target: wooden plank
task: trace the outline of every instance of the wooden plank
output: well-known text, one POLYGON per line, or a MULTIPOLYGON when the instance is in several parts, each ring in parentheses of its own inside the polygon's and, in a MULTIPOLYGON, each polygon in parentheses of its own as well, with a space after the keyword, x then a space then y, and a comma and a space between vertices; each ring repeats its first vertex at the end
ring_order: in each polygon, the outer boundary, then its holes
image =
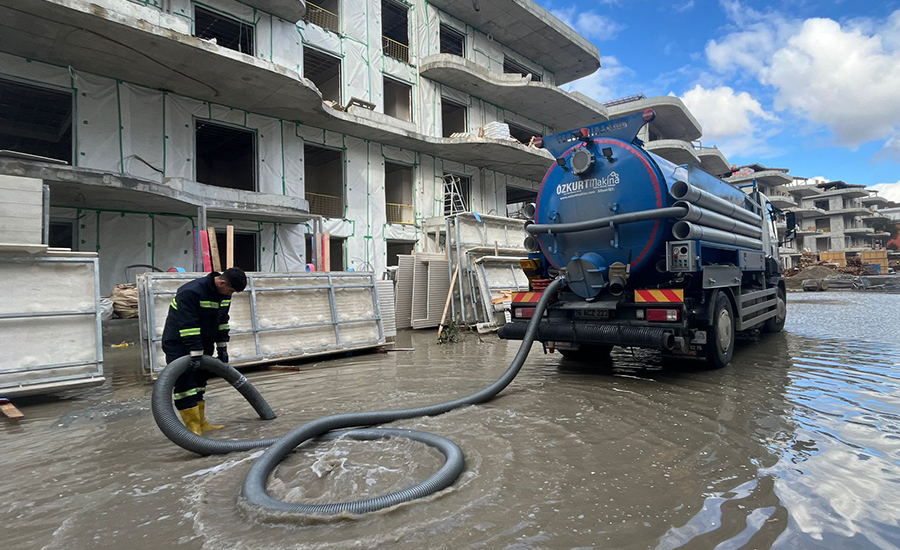
POLYGON ((439 326, 438 334, 438 338, 440 338, 443 330, 444 325, 449 308, 451 302, 456 281, 458 279, 459 269, 459 264, 458 262, 454 270, 454 273, 451 279, 450 286, 445 304, 439 326))
POLYGON ((11 419, 19 419, 24 418, 24 414, 15 407, 9 400, 4 398, 0 398, 0 411, 7 417, 11 419))
POLYGON ((221 262, 218 248, 216 231, 214 227, 208 227, 208 235, 213 271, 222 272, 221 262))
POLYGON ((321 235, 321 266, 320 271, 324 271, 326 272, 330 271, 330 264, 331 266, 330 257, 331 257, 330 250, 330 232, 326 232, 321 235))
POLYGON ((234 225, 226 225, 226 263, 225 268, 227 269, 234 266, 234 225))
POLYGON ((210 259, 209 243, 208 239, 208 235, 206 230, 200 230, 201 255, 202 269, 205 273, 211 271, 212 267, 210 259))

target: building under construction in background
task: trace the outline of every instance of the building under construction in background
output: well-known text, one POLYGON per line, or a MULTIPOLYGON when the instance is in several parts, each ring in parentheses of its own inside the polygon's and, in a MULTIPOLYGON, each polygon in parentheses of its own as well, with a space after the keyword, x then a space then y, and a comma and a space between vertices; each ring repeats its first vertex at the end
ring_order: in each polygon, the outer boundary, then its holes
POLYGON ((40 179, 50 187, 50 245, 99 253, 100 292, 107 295, 116 283, 132 282, 143 266, 197 268, 199 255, 195 228, 235 226, 235 264, 249 271, 302 271, 323 245, 330 247, 330 270, 382 271, 400 255, 423 249, 425 221, 465 210, 506 217, 508 205, 532 200, 552 157, 544 150, 529 145, 532 138, 653 108, 658 116, 642 133, 648 149, 677 163, 695 163, 717 176, 728 171, 728 162, 717 149, 697 145, 702 128, 678 98, 635 96, 603 104, 559 86, 595 72, 601 65, 597 48, 531 0, 481 0, 475 3, 452 0, 202 0, 0 0, 0 174, 40 179))

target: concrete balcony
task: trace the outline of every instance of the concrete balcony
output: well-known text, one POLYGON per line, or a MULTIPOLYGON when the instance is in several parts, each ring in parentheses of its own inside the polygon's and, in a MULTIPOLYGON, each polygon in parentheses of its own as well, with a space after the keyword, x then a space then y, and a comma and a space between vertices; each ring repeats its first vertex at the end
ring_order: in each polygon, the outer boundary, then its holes
POLYGON ((891 201, 884 197, 877 195, 870 195, 865 197, 861 197, 861 203, 872 206, 873 205, 884 206, 889 205, 891 201))
POLYGON ((822 192, 820 188, 813 184, 802 185, 786 184, 783 189, 793 196, 801 198, 806 198, 820 195, 822 192))
POLYGON ((867 215, 871 213, 869 209, 863 206, 853 206, 849 207, 826 211, 826 213, 830 215, 867 215))
POLYGON ((847 228, 845 227, 843 231, 845 234, 850 235, 873 234, 875 231, 872 227, 853 227, 847 228))
POLYGON ((274 15, 288 22, 295 23, 301 20, 306 14, 306 0, 240 0, 245 4, 255 7, 263 11, 274 15))
POLYGON ((808 218, 821 217, 827 214, 828 212, 820 208, 799 206, 795 208, 791 208, 790 211, 795 213, 796 217, 799 219, 808 218))
POLYGON ((802 254, 798 249, 790 247, 779 247, 779 254, 782 256, 801 256, 802 254))
POLYGON ((610 119, 616 118, 638 113, 650 108, 654 110, 657 116, 650 124, 651 130, 657 134, 660 140, 674 139, 688 141, 698 140, 702 134, 702 127, 679 98, 670 96, 663 96, 635 100, 609 107, 608 114, 610 119))
POLYGON ((892 235, 891 234, 890 232, 880 231, 875 231, 869 236, 877 238, 888 238, 892 235))
POLYGON ((553 72, 558 86, 593 73, 600 67, 600 53, 594 44, 570 28, 532 0, 479 0, 475 2, 468 0, 430 0, 430 4, 479 30, 505 46, 553 72))
POLYGON ((860 218, 865 221, 869 221, 881 219, 888 219, 888 217, 881 213, 876 211, 869 210, 867 213, 860 215, 860 218))
POLYGON ((720 176, 728 173, 730 169, 730 165, 724 154, 716 147, 699 147, 694 149, 701 162, 700 168, 708 173, 716 176, 720 176))
POLYGON ((765 170, 746 175, 734 176, 724 180, 734 185, 749 184, 756 181, 757 185, 764 193, 769 189, 787 184, 794 180, 787 173, 776 170, 765 170))
POLYGON ((419 71, 422 76, 485 100, 498 106, 524 115, 533 120, 560 131, 575 129, 608 120, 606 107, 578 92, 571 93, 544 82, 533 82, 518 74, 497 73, 464 58, 449 54, 438 54, 427 57, 420 62, 419 71))
POLYGON ((207 213, 235 219, 289 223, 300 223, 315 217, 310 215, 307 201, 298 197, 263 193, 213 186, 179 178, 168 178, 161 183, 125 175, 112 174, 102 171, 20 159, 0 157, 0 174, 41 179, 50 186, 52 205, 82 205, 87 208, 180 214, 196 217, 199 206, 206 206, 207 213))
POLYGON ((819 196, 824 198, 825 197, 841 196, 847 198, 865 198, 870 196, 871 192, 862 187, 854 187, 852 188, 835 189, 827 191, 823 191, 819 196))
POLYGON ((150 87, 290 121, 299 120, 308 125, 533 180, 540 180, 554 159, 547 151, 518 144, 512 141, 473 137, 457 138, 437 138, 417 133, 414 126, 384 115, 353 106, 347 112, 337 111, 323 104, 321 94, 312 83, 294 71, 277 64, 228 49, 190 35, 189 21, 129 2, 106 0, 28 0, 0 0, 0 51, 150 87))
POLYGON ((770 203, 774 205, 775 207, 783 209, 792 208, 796 207, 797 205, 796 201, 788 195, 775 192, 775 193, 765 195, 769 198, 770 203))
POLYGON ((701 160, 690 143, 680 140, 670 139, 658 140, 645 143, 645 148, 649 151, 677 165, 684 165, 701 166, 701 160))
POLYGON ((804 228, 798 227, 796 234, 798 236, 807 236, 816 235, 827 236, 831 234, 823 230, 810 227, 804 228))

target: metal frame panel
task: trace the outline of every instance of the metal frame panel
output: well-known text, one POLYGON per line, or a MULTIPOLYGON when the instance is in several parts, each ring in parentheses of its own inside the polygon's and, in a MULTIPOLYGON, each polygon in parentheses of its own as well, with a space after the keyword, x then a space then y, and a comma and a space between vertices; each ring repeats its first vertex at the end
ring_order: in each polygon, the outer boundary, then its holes
POLYGON ((7 397, 36 393, 30 387, 40 385, 50 385, 39 393, 50 393, 58 389, 67 389, 73 381, 83 380, 86 385, 99 385, 104 382, 103 369, 103 354, 102 325, 99 288, 99 260, 95 257, 29 257, 4 257, 0 262, 28 264, 37 263, 79 263, 90 264, 93 274, 94 308, 87 310, 75 310, 40 312, 17 312, 0 314, 1 320, 22 319, 33 319, 45 317, 76 316, 93 316, 95 321, 95 358, 91 361, 72 362, 49 364, 0 370, 0 395, 7 397), (91 366, 97 367, 89 372, 70 375, 41 378, 13 384, 3 382, 3 375, 72 367, 91 366))
MULTIPOLYGON (((232 353, 232 365, 238 367, 278 360, 285 360, 320 354, 382 346, 386 340, 380 307, 378 300, 374 274, 366 272, 257 273, 247 273, 251 328, 230 331, 230 335, 253 334, 254 354, 250 356, 236 356, 232 353), (327 290, 330 321, 269 327, 261 327, 259 321, 259 296, 267 293, 291 291, 313 291, 327 290), (295 348, 282 353, 272 354, 263 353, 260 337, 262 333, 330 326, 334 329, 335 345, 295 348), (340 320, 336 291, 343 289, 368 289, 375 316, 340 320), (374 322, 377 328, 378 338, 366 340, 352 340, 342 336, 341 326, 374 322), (265 285, 267 279, 280 279, 313 280, 322 284, 279 286, 265 285), (365 283, 341 284, 343 279, 365 279, 365 283)), ((177 289, 158 289, 159 281, 183 280, 187 282, 205 275, 200 273, 145 273, 138 276, 139 303, 142 328, 141 338, 143 371, 154 379, 161 370, 157 365, 161 339, 156 329, 163 326, 164 321, 156 318, 155 304, 158 297, 176 294, 177 289)))

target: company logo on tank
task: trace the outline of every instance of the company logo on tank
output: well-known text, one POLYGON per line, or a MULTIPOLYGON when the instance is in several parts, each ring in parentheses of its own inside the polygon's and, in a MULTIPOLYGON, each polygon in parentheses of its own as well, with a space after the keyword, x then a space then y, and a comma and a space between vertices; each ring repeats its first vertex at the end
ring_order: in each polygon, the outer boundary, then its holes
POLYGON ((602 178, 591 178, 567 183, 559 184, 556 189, 557 195, 563 200, 588 195, 613 191, 620 182, 620 178, 617 172, 614 171, 602 178))

